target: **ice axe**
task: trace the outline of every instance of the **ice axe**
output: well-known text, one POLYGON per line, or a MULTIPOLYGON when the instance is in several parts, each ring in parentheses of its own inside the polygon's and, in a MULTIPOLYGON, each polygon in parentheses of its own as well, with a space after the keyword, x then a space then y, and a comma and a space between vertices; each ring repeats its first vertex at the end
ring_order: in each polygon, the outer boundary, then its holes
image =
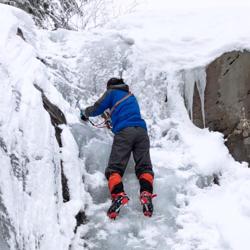
MULTIPOLYGON (((107 128, 111 130, 112 129, 112 125, 110 116, 108 111, 106 111, 100 116, 105 120, 102 123, 98 124, 96 124, 93 122, 88 118, 87 118, 86 122, 87 121, 93 126, 97 128, 107 128)), ((78 99, 76 103, 75 107, 79 109, 80 113, 82 113, 82 109, 80 105, 80 99, 78 99)))

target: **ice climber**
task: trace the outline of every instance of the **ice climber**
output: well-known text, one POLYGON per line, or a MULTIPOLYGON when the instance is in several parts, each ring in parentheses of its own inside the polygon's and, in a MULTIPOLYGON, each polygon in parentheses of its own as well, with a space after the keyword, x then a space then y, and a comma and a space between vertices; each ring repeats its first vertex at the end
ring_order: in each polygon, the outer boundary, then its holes
POLYGON ((134 95, 130 93, 128 85, 124 83, 123 79, 111 78, 107 83, 107 90, 97 102, 92 106, 88 107, 84 110, 81 110, 81 119, 87 122, 89 117, 96 116, 103 114, 105 110, 109 109, 112 123, 112 130, 115 135, 109 160, 105 173, 112 199, 112 204, 108 210, 107 214, 111 219, 115 219, 119 213, 121 206, 128 204, 129 199, 124 190, 122 179, 124 173, 132 151, 135 164, 135 171, 140 184, 140 201, 143 207, 143 212, 145 216, 152 217, 153 209, 152 198, 156 195, 153 195, 153 185, 154 175, 149 151, 150 145, 149 138, 145 121, 141 117, 139 105, 134 95))

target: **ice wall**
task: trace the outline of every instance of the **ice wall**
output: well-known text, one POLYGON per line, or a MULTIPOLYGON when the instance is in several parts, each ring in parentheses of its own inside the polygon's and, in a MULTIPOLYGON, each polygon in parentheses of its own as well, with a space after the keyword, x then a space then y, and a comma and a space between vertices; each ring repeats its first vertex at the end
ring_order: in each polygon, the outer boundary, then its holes
POLYGON ((29 16, 16 9, 0 5, 1 9, 0 26, 1 33, 0 46, 0 76, 1 80, 0 91, 0 160, 1 164, 0 173, 0 196, 1 204, 0 209, 2 218, 0 228, 5 231, 2 235, 8 243, 11 249, 29 250, 40 249, 67 249, 71 242, 76 224, 75 216, 84 206, 84 191, 81 180, 80 162, 78 160, 78 153, 71 134, 67 134, 67 128, 63 129, 63 138, 67 137, 67 141, 63 143, 62 154, 55 136, 55 130, 51 123, 50 116, 44 108, 40 92, 33 85, 39 85, 53 101, 63 110, 67 109, 68 105, 54 87, 49 83, 44 64, 38 59, 36 41, 35 27, 29 16), (71 201, 64 205, 62 198, 61 173, 61 160, 65 161, 65 170, 70 188, 71 196, 71 201), (19 27, 23 31, 24 39, 16 34, 19 27), (74 174, 70 168, 74 166, 74 174), (72 150, 75 154, 69 154, 72 150))
POLYGON ((0 249, 3 250, 9 250, 9 248, 5 240, 1 237, 0 238, 0 249))

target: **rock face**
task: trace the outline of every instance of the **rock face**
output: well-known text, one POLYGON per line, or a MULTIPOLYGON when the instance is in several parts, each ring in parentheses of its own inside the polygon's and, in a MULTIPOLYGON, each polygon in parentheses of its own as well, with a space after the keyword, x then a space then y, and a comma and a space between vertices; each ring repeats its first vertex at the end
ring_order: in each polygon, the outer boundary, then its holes
MULTIPOLYGON (((250 52, 245 51, 241 52, 237 51, 232 51, 234 52, 225 53, 210 64, 206 69, 207 81, 205 92, 205 127, 208 127, 213 130, 222 132, 225 136, 227 145, 231 153, 236 160, 250 162, 250 52)), ((202 122, 200 98, 198 93, 195 89, 194 94, 194 108, 193 121, 198 126, 203 126, 202 122)))

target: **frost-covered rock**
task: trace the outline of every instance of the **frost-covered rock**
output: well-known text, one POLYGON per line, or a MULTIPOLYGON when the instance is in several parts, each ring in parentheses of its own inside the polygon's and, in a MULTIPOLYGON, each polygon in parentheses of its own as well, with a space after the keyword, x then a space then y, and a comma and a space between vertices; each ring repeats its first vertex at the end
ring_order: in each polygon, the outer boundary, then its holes
MULTIPOLYGON (((79 211, 84 208, 84 189, 81 182, 80 165, 77 153, 66 157, 65 153, 61 153, 49 115, 44 108, 41 93, 34 85, 38 85, 64 111, 68 110, 68 105, 63 99, 60 93, 49 83, 44 64, 38 58, 36 30, 32 19, 22 11, 8 6, 0 5, 1 10, 0 23, 1 36, 0 43, 0 76, 1 80, 0 91, 0 160, 1 164, 0 173, 0 203, 1 219, 0 228, 2 237, 8 242, 10 249, 66 249, 70 244, 76 224, 75 217, 79 211), (65 168, 71 168, 73 163, 77 177, 72 178, 70 173, 66 173, 72 196, 67 205, 63 203, 61 177, 61 161, 65 161, 65 168), (18 29, 22 30, 25 40, 16 34, 18 29), (65 222, 65 217, 71 217, 65 222)), ((70 141, 73 136, 68 135, 67 143, 63 143, 63 151, 69 151, 77 145, 70 141)))

